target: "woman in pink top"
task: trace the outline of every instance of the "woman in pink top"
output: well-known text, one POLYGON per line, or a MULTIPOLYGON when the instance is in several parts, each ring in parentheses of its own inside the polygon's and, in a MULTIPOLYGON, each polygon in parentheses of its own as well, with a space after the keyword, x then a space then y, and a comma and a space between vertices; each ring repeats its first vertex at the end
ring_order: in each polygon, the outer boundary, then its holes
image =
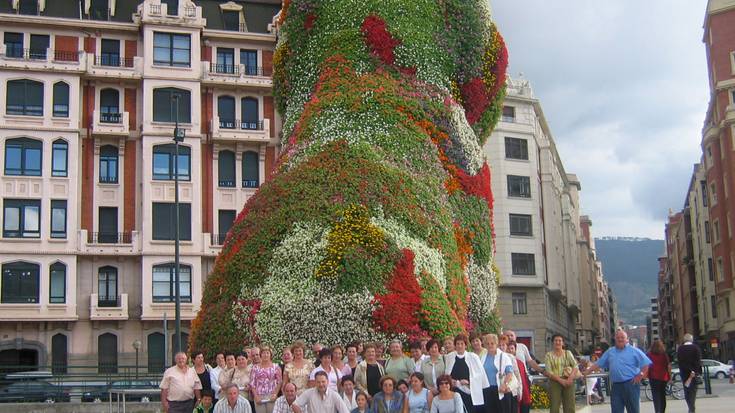
POLYGON ((270 348, 263 345, 260 349, 260 363, 252 366, 250 385, 255 407, 256 413, 272 413, 277 395, 281 385, 282 380, 282 376, 280 367, 272 362, 272 352, 270 348))

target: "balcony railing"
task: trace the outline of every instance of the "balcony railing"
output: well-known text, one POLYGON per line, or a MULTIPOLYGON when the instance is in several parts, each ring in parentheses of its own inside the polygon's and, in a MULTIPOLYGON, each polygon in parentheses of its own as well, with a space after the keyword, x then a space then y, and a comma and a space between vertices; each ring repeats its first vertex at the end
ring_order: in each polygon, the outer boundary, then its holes
POLYGON ((259 186, 259 182, 256 180, 243 180, 242 183, 243 188, 258 188, 259 186))
POLYGON ((227 234, 211 234, 211 245, 216 246, 220 246, 224 244, 227 234))
POLYGON ((161 4, 150 4, 150 14, 155 15, 160 15, 161 13, 161 4))
POLYGON ((240 71, 238 65, 213 63, 210 63, 210 72, 214 73, 223 74, 228 74, 239 75, 240 71))
POLYGON ((93 232, 89 233, 89 237, 88 242, 91 244, 132 244, 132 234, 129 232, 110 233, 108 232, 93 232))
POLYGON ((114 55, 94 55, 94 66, 119 67, 125 67, 130 68, 134 67, 134 57, 122 57, 114 55))
POLYGON ((103 123, 110 123, 117 124, 121 123, 122 119, 122 114, 118 112, 104 112, 100 113, 100 122, 103 123))
POLYGON ((210 62, 210 66, 209 69, 210 73, 225 74, 250 76, 272 76, 272 69, 257 66, 243 65, 225 64, 210 62))
POLYGON ((118 308, 122 306, 122 301, 120 295, 114 296, 98 295, 97 306, 103 308, 118 308))
POLYGON ((5 46, 5 51, 3 55, 6 58, 25 60, 47 60, 50 55, 53 61, 70 62, 78 62, 82 53, 81 51, 67 51, 42 48, 23 48, 10 44, 5 46))
POLYGON ((219 129, 238 129, 243 130, 264 131, 264 122, 261 120, 247 120, 243 121, 236 119, 224 119, 220 118, 219 123, 219 129))
POLYGON ((197 16, 196 11, 196 7, 186 6, 185 6, 183 10, 184 10, 184 16, 188 18, 194 18, 197 16))

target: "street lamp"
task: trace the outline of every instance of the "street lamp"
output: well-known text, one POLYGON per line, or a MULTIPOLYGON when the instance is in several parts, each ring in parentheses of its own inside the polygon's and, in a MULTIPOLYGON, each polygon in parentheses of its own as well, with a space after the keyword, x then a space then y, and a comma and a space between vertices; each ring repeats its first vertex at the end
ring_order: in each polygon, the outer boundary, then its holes
POLYGON ((132 345, 135 350, 136 355, 135 370, 135 376, 136 382, 138 379, 139 359, 139 348, 140 350, 142 344, 140 340, 136 339, 132 344, 132 345))
POLYGON ((180 226, 179 203, 179 143, 183 141, 185 136, 185 130, 179 128, 179 108, 180 94, 173 94, 172 98, 175 105, 175 127, 173 137, 175 145, 174 170, 175 196, 175 266, 174 270, 175 274, 175 327, 174 350, 174 354, 178 353, 181 349, 181 329, 180 298, 180 226))

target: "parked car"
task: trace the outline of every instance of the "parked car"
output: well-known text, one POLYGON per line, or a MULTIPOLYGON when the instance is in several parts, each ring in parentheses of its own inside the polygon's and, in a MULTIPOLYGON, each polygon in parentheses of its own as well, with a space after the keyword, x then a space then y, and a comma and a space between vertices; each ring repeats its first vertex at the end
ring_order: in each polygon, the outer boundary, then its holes
POLYGON ((54 385, 48 382, 40 380, 34 380, 30 381, 18 381, 10 384, 0 389, 0 402, 70 402, 70 397, 68 391, 59 386, 54 385))
MULTIPOLYGON (((703 359, 702 362, 703 368, 707 367, 709 374, 710 378, 724 379, 728 377, 730 369, 729 365, 722 363, 716 360, 708 359, 703 359)), ((676 363, 672 363, 672 375, 674 380, 681 381, 681 379, 678 364, 676 363)))
MULTIPOLYGON (((159 382, 146 380, 122 380, 112 382, 107 385, 94 387, 89 389, 82 394, 82 402, 94 402, 95 400, 108 401, 110 396, 110 391, 133 389, 146 390, 150 390, 150 394, 133 394, 125 396, 127 401, 141 401, 144 397, 151 401, 159 401, 160 397, 159 382)), ((114 394, 112 400, 116 400, 114 394)))

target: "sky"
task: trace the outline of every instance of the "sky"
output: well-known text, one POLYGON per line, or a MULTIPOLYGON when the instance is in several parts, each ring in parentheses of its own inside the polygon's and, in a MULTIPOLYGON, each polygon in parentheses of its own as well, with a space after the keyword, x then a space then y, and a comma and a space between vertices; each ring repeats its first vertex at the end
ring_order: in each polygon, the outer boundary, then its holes
POLYGON ((567 172, 577 174, 581 182, 581 211, 592 219, 594 236, 624 236, 662 239, 669 208, 677 211, 683 207, 693 166, 701 157, 701 130, 708 102, 707 70, 702 27, 707 0, 491 0, 493 16, 507 44, 510 63, 509 74, 517 78, 520 72, 529 81, 543 109, 567 172))

